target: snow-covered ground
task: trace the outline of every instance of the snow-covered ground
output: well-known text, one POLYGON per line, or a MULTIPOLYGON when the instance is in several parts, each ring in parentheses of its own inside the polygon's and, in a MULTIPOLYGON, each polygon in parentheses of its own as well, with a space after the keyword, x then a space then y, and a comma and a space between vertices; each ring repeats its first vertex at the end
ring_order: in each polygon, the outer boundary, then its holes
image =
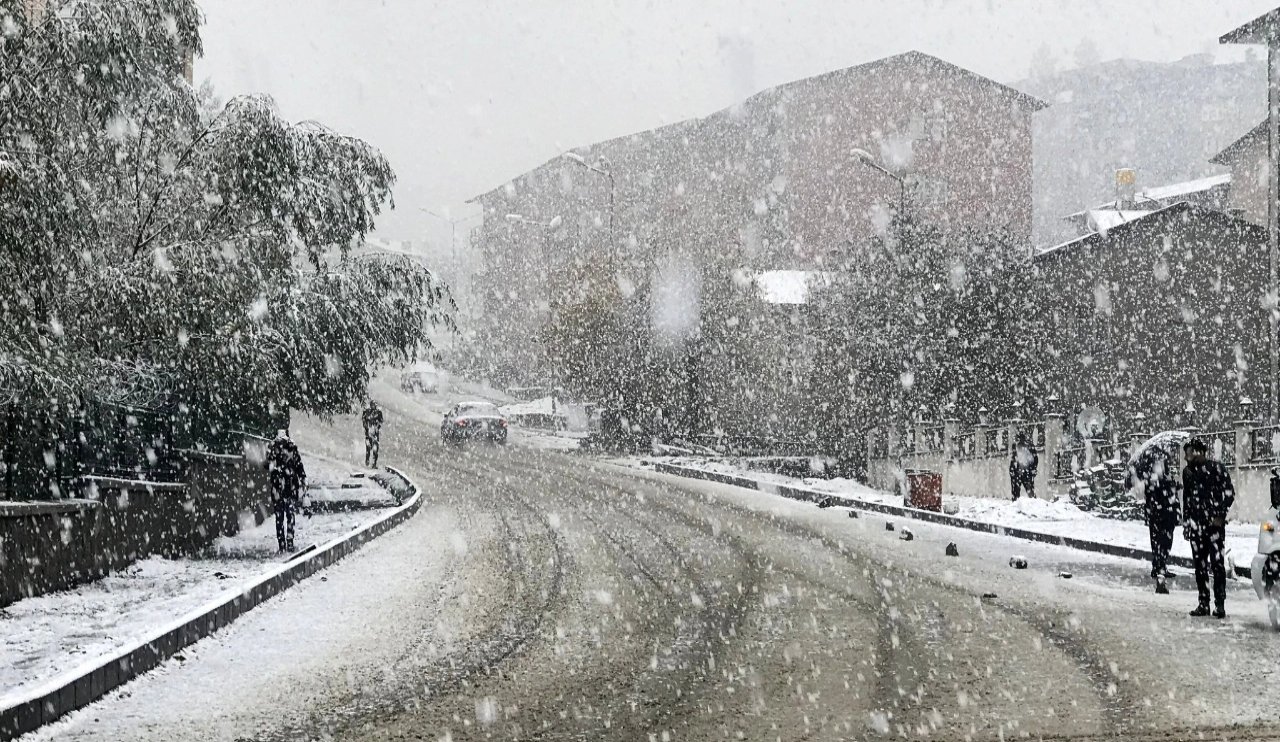
MULTIPOLYGON (((202 556, 183 559, 147 558, 103 579, 66 591, 25 599, 0 610, 0 632, 5 637, 0 649, 0 705, 14 699, 26 688, 71 669, 96 656, 105 655, 138 640, 228 592, 240 592, 240 586, 281 564, 287 557, 278 553, 273 517, 256 526, 253 514, 245 514, 241 530, 235 536, 218 538, 202 556)), ((296 542, 299 549, 330 541, 381 515, 381 510, 369 509, 319 513, 309 517, 299 514, 296 520, 296 542)), ((304 461, 315 482, 341 485, 352 468, 304 454, 304 461)), ((382 498, 394 506, 394 501, 379 488, 382 498)))
MULTIPOLYGON (((1064 498, 1053 500, 1024 497, 1017 501, 1000 498, 985 498, 944 495, 948 511, 958 517, 980 522, 1025 529, 1057 536, 1066 536, 1103 543, 1145 549, 1150 547, 1147 526, 1139 521, 1124 521, 1102 518, 1080 509, 1064 498)), ((814 491, 885 504, 902 505, 902 498, 896 494, 871 488, 855 481, 846 479, 796 478, 770 473, 754 471, 729 461, 713 461, 695 458, 671 458, 661 460, 668 463, 749 478, 760 482, 806 488, 814 491)), ((1248 567, 1257 546, 1258 524, 1229 523, 1227 529, 1227 550, 1232 563, 1248 567)), ((1190 546, 1178 529, 1171 553, 1190 558, 1190 546)), ((643 460, 660 460, 653 457, 625 460, 632 465, 640 465, 643 460)))

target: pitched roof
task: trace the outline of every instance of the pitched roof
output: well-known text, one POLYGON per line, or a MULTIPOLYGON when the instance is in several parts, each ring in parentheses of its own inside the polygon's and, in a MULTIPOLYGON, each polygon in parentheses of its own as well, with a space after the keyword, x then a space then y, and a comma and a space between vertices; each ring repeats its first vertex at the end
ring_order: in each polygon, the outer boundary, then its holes
POLYGON ((1221 36, 1218 42, 1224 44, 1261 44, 1273 46, 1280 42, 1280 7, 1266 13, 1221 36))
MULTIPOLYGON (((1005 95, 1019 105, 1033 112, 1045 109, 1051 104, 996 81, 923 52, 912 50, 906 52, 780 84, 758 92, 732 106, 704 115, 678 121, 654 128, 572 148, 580 153, 642 136, 661 136, 698 126, 737 108, 741 105, 757 102, 776 96, 779 92, 796 87, 813 84, 850 74, 897 66, 919 65, 925 67, 933 74, 968 78, 1005 95)), ((501 190, 505 183, 465 201, 470 203, 501 190)), ((536 171, 557 161, 563 154, 559 154, 526 172, 536 171)))
POLYGON ((1248 132, 1233 142, 1209 160, 1212 164, 1227 165, 1232 164, 1239 153, 1253 142, 1267 135, 1268 120, 1264 120, 1248 132))
POLYGON ((1258 241, 1265 241, 1265 229, 1259 226, 1218 210, 1197 206, 1187 202, 1179 202, 1169 206, 1148 212, 1134 219, 1121 223, 1110 229, 1075 238, 1040 251, 1032 257, 1037 260, 1062 254, 1070 249, 1088 244, 1095 245, 1106 239, 1122 237, 1130 233, 1154 227, 1180 215, 1184 215, 1188 218, 1214 222, 1237 229, 1254 232, 1258 241))
POLYGON ((783 84, 757 94, 753 98, 773 91, 816 82, 861 71, 870 71, 885 67, 919 65, 930 69, 932 73, 964 77, 1008 95, 1011 99, 1034 112, 1049 107, 1048 103, 1009 86, 934 56, 915 50, 905 52, 783 84))

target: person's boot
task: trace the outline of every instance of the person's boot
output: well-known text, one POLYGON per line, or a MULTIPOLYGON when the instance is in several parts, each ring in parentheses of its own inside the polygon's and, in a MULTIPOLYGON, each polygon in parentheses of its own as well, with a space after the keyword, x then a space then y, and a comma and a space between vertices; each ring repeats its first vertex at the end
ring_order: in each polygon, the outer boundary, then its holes
POLYGON ((1156 579, 1155 594, 1169 594, 1169 590, 1166 582, 1163 576, 1157 576, 1156 579))
POLYGON ((1189 616, 1196 617, 1204 617, 1210 615, 1210 610, 1207 604, 1199 604, 1197 608, 1190 612, 1189 616))
POLYGON ((1224 604, 1218 604, 1213 611, 1212 616, 1216 619, 1226 619, 1226 613, 1224 604))

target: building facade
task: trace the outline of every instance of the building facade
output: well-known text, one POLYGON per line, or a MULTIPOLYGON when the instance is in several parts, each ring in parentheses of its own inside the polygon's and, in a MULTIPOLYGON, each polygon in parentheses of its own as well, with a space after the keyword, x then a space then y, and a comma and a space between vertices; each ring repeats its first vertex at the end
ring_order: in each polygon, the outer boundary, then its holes
POLYGON ((1230 168, 1231 182, 1228 199, 1228 208, 1235 211, 1243 218, 1254 224, 1265 225, 1267 220, 1268 160, 1267 121, 1263 121, 1214 157, 1211 162, 1230 168))
POLYGON ((1266 230, 1219 210, 1179 203, 1045 251, 1036 256, 1038 304, 1045 327, 1028 347, 1043 363, 1040 373, 1046 389, 1059 396, 1067 412, 1095 406, 1116 420, 1133 421, 1140 412, 1154 425, 1188 424, 1185 414, 1189 404, 1196 416, 1191 423, 1216 429, 1233 423, 1240 398, 1265 399, 1268 380, 1267 312, 1262 308, 1267 292, 1266 230))
POLYGON ((910 52, 768 89, 725 111, 576 149, 571 158, 558 157, 472 200, 482 206, 485 220, 476 237, 484 262, 486 332, 503 348, 524 344, 554 317, 556 307, 582 300, 584 277, 604 276, 626 294, 676 266, 688 266, 700 281, 720 281, 736 270, 777 269, 830 270, 855 262, 858 246, 888 235, 893 216, 900 213, 953 231, 1004 231, 1030 248, 1032 200, 1031 118, 1045 103, 927 54, 910 52))

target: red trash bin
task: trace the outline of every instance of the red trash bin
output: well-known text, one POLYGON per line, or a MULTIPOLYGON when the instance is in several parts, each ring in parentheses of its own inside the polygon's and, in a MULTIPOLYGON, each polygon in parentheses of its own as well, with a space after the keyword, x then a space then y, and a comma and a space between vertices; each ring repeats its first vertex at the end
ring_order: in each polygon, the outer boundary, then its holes
POLYGON ((942 477, 940 473, 924 470, 908 470, 906 474, 907 484, 906 507, 937 512, 942 512, 942 477))

